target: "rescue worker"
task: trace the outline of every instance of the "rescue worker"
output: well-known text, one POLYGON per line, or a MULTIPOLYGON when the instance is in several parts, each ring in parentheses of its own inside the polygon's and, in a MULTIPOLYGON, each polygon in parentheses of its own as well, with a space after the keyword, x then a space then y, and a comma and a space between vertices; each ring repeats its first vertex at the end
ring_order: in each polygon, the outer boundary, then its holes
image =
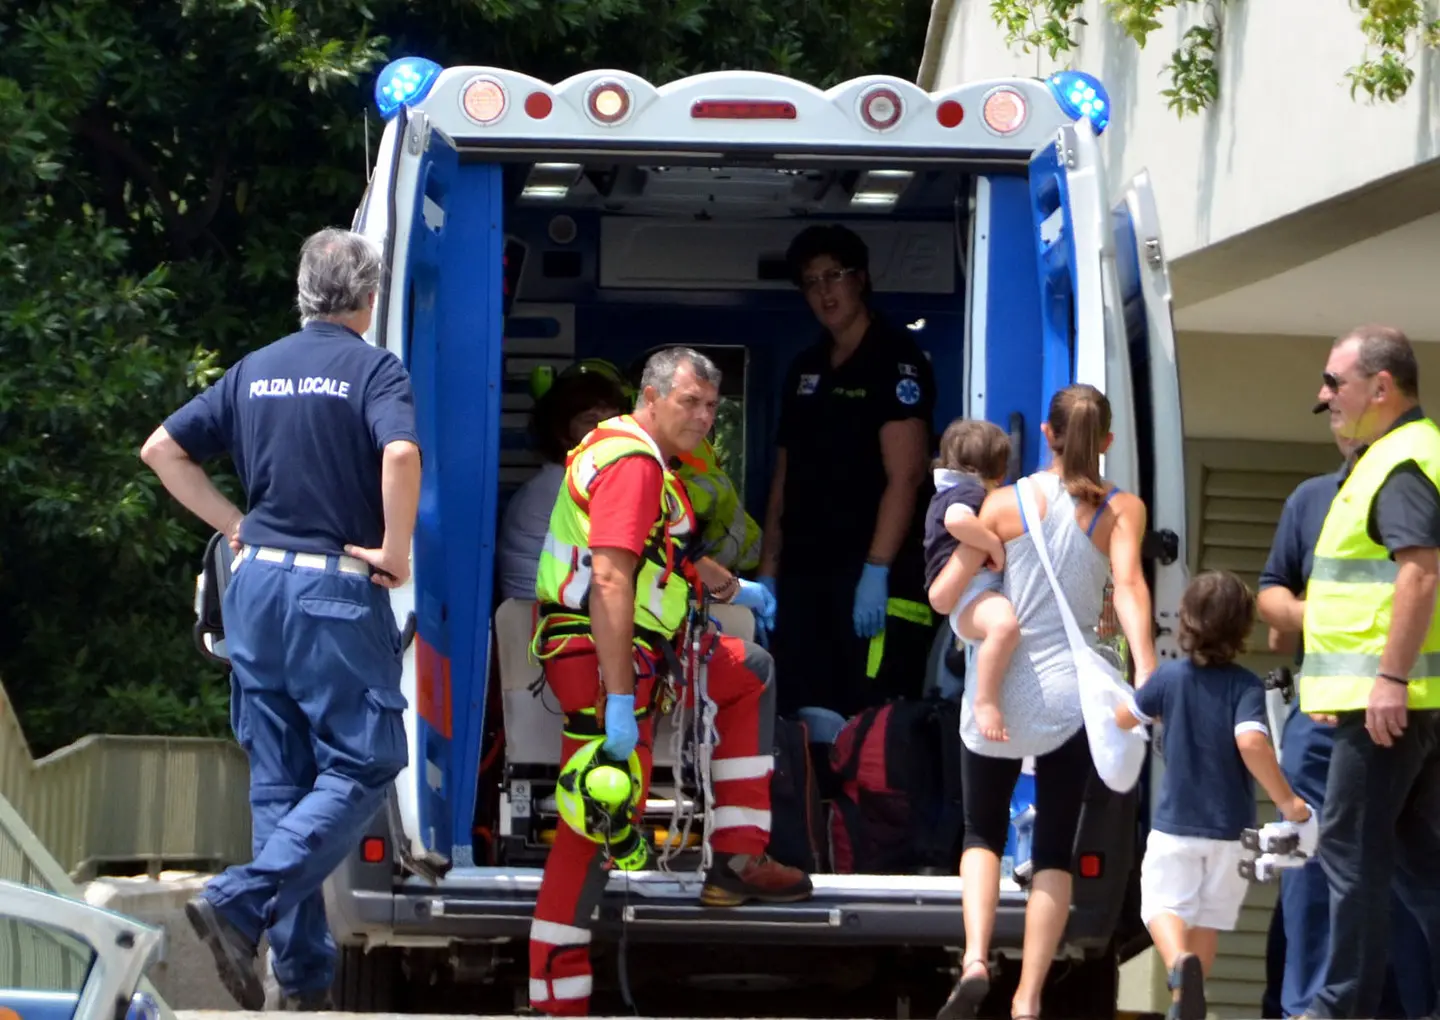
POLYGON ((928 460, 935 390, 931 364, 910 337, 871 311, 867 247, 850 229, 837 225, 809 227, 794 238, 786 255, 792 276, 824 331, 823 338, 794 358, 784 382, 773 475, 763 531, 760 579, 782 598, 771 645, 781 677, 780 711, 788 715, 805 706, 826 707, 847 716, 897 695, 920 693, 934 635, 933 617, 925 595, 922 540, 930 489, 928 460))
POLYGON ((1412 346, 1401 330, 1365 325, 1337 339, 1326 363, 1319 399, 1327 404, 1334 433, 1359 445, 1353 466, 1330 507, 1316 543, 1303 614, 1304 671, 1299 681, 1300 711, 1334 719, 1333 743, 1322 817, 1320 856, 1329 883, 1331 928, 1324 982, 1305 1013, 1317 1017, 1373 1017, 1380 1003, 1389 947, 1391 882, 1414 911, 1428 947, 1433 979, 1440 976, 1440 751, 1440 617, 1435 603, 1440 567, 1440 432, 1418 405, 1418 370, 1412 346))
POLYGON ((214 956, 221 981, 244 1010, 260 1010, 265 1000, 255 966, 257 940, 267 934, 284 1009, 327 1009, 337 953, 323 911, 322 884, 354 845, 407 759, 400 637, 387 591, 406 582, 419 493, 421 461, 409 378, 397 356, 364 342, 382 269, 378 251, 364 236, 341 229, 324 229, 308 238, 302 246, 297 283, 301 329, 242 358, 219 381, 167 418, 145 443, 141 455, 178 502, 229 538, 238 558, 222 604, 232 675, 231 725, 249 760, 254 860, 225 870, 185 905, 187 918, 214 956), (211 483, 200 462, 229 453, 248 499, 244 514, 211 483))
MULTIPOLYGON (((713 426, 721 374, 711 361, 693 350, 676 348, 652 354, 645 367, 636 411, 601 423, 567 458, 566 479, 558 494, 537 578, 540 614, 534 642, 549 686, 565 714, 562 760, 568 762, 587 741, 603 735, 605 755, 621 763, 637 750, 643 778, 635 803, 643 806, 650 772, 652 720, 673 698, 694 696, 679 668, 676 647, 684 647, 692 597, 700 581, 684 552, 694 527, 694 513, 670 466, 677 454, 693 449, 713 426)), ((752 900, 783 902, 807 899, 813 890, 808 875, 768 858, 774 664, 764 649, 710 631, 705 635, 708 697, 717 705, 717 738, 711 772, 714 794, 713 860, 699 897, 705 906, 733 906, 752 900)), ((558 827, 537 900, 530 940, 530 1002, 538 1010, 553 1015, 585 1015, 592 987, 589 953, 592 915, 608 879, 600 846, 566 824, 558 827)), ((736 585, 709 593, 721 602, 735 597, 736 585)))
MULTIPOLYGON (((1259 583, 1258 614, 1269 626, 1271 651, 1294 654, 1297 669, 1303 668, 1304 651, 1298 639, 1303 627, 1305 588, 1311 572, 1314 548, 1324 519, 1349 470, 1356 443, 1336 435, 1336 441, 1344 461, 1335 472, 1305 480, 1287 497, 1259 583)), ((1282 872, 1280 895, 1272 920, 1271 963, 1279 963, 1276 1016, 1293 1017, 1303 1015, 1323 980, 1330 925, 1330 896, 1323 869, 1318 858, 1301 867, 1282 872)), ((1421 1017, 1428 1015, 1433 994, 1423 933, 1399 894, 1392 896, 1392 954, 1377 1018, 1421 1017)), ((1282 728, 1281 768, 1295 792, 1318 811, 1322 810, 1331 756, 1332 727, 1293 707, 1282 728)), ((1313 410, 1322 414, 1330 409, 1323 401, 1313 410)))

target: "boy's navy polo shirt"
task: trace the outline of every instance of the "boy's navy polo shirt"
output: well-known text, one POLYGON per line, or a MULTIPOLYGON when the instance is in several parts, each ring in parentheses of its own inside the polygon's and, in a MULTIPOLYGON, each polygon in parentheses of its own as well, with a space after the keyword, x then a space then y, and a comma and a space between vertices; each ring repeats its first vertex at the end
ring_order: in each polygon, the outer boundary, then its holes
POLYGON ((1136 693, 1135 703, 1147 722, 1162 721, 1162 749, 1165 765, 1160 802, 1152 828, 1173 835, 1237 841, 1243 829, 1256 825, 1254 782, 1239 753, 1235 738, 1247 730, 1268 734, 1263 684, 1254 673, 1238 665, 1199 667, 1188 660, 1165 661, 1136 693))
POLYGON ((197 463, 229 452, 247 496, 247 510, 239 532, 245 544, 324 554, 341 554, 346 544, 378 549, 384 536, 381 472, 382 451, 390 441, 418 442, 409 376, 395 354, 372 346, 347 326, 314 320, 304 328, 242 358, 216 383, 171 415, 163 424, 168 433, 197 463))

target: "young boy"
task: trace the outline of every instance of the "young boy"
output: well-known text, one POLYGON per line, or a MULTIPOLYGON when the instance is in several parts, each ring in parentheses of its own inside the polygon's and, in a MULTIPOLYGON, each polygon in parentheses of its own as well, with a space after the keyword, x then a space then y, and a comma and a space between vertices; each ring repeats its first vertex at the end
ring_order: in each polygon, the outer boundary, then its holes
POLYGON ((1241 831, 1256 826, 1254 780, 1258 780, 1287 821, 1316 827, 1310 808, 1285 781, 1269 739, 1263 685, 1255 674, 1235 663, 1255 622, 1254 597, 1242 581, 1229 571, 1207 571, 1192 579, 1181 600, 1178 642, 1189 658, 1164 662, 1135 694, 1134 707, 1118 705, 1114 716, 1123 729, 1163 719, 1162 748, 1165 765, 1160 803, 1147 844, 1141 872, 1141 916, 1169 970, 1174 999, 1170 1020, 1203 1020, 1206 1014, 1204 982, 1214 962, 1220 931, 1234 930, 1249 883, 1239 874, 1241 831))
POLYGON ((1005 741, 1007 737, 998 697, 1004 673, 1021 635, 1013 607, 1001 592, 1002 582, 998 571, 1004 568, 1005 551, 998 537, 978 521, 978 512, 988 493, 1003 484, 1009 465, 1010 443, 1005 432, 989 421, 956 419, 944 431, 934 469, 935 494, 927 510, 924 543, 927 591, 944 574, 946 586, 963 591, 949 620, 959 638, 980 644, 975 657, 973 712, 977 726, 988 741, 1005 741), (978 576, 979 569, 988 563, 992 569, 978 576), (961 555, 951 557, 962 543, 961 555))

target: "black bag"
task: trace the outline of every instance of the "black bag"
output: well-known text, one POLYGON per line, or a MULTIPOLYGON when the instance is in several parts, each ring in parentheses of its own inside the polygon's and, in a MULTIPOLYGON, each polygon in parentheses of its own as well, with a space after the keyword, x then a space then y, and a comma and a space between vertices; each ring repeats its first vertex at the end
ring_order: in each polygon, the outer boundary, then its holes
POLYGON ((223 595, 231 580, 231 567, 235 555, 226 536, 216 531, 210 538, 203 557, 202 570, 196 582, 194 638, 196 646, 202 656, 213 662, 229 664, 224 654, 224 627, 222 611, 223 595))
POLYGON ((774 769, 771 780, 771 833, 768 854, 779 862, 812 873, 824 872, 828 866, 826 850, 825 821, 810 747, 808 727, 802 722, 776 717, 774 733, 774 769))
POLYGON ((832 805, 829 829, 833 863, 837 873, 878 874, 932 873, 956 875, 963 840, 963 798, 960 777, 959 705, 943 699, 900 700, 862 711, 845 724, 831 751, 831 764, 840 781, 841 789, 832 805))

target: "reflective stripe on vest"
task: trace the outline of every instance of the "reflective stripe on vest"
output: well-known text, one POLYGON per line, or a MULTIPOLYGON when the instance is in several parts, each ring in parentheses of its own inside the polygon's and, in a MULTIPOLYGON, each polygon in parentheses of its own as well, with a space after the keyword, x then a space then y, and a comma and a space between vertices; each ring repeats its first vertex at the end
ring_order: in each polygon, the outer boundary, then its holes
POLYGON ((586 614, 593 575, 590 548, 590 488, 600 471, 626 456, 648 456, 660 464, 663 474, 662 503, 655 508, 655 519, 635 579, 635 625, 671 637, 682 625, 690 599, 689 583, 683 572, 683 548, 693 528, 693 515, 682 485, 674 478, 654 440, 627 414, 601 423, 568 455, 565 479, 558 493, 537 569, 536 592, 538 600, 586 614))
MULTIPOLYGON (((1302 712, 1330 713, 1365 709, 1389 636, 1398 568, 1385 548, 1369 537, 1370 512, 1382 485, 1399 466, 1411 461, 1440 488, 1440 428, 1426 418, 1392 430, 1366 449, 1339 490, 1324 521, 1316 546, 1305 598, 1303 671, 1298 685, 1302 712)), ((1440 613, 1435 612, 1410 675, 1408 703, 1412 709, 1440 708, 1440 613)))
MULTIPOLYGON (((928 604, 915 601, 895 598, 888 598, 886 606, 886 617, 892 617, 925 626, 930 626, 934 620, 932 611, 928 604)), ((886 628, 882 627, 870 640, 868 646, 866 675, 868 679, 875 679, 878 675, 884 659, 886 628)))

